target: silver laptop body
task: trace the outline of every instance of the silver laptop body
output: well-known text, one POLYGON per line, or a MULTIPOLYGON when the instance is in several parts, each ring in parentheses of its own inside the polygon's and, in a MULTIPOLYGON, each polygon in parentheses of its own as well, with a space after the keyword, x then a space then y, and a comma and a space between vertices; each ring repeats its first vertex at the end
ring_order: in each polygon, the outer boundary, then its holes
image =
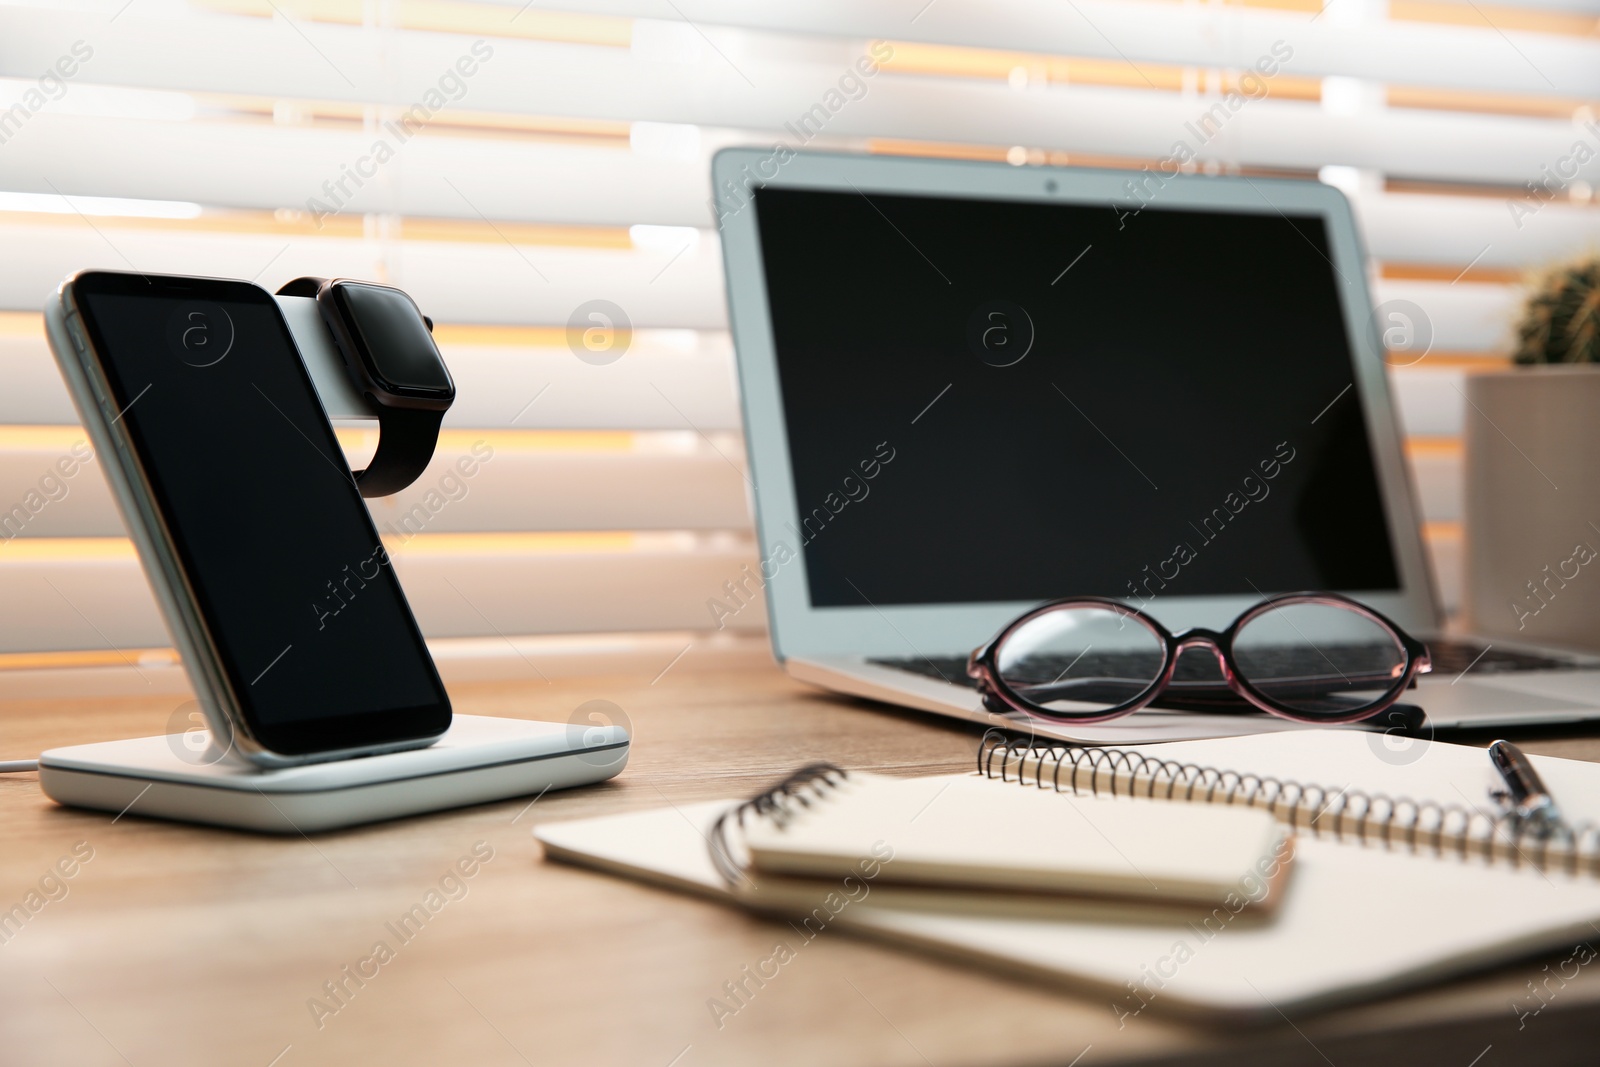
POLYGON ((1080 743, 1138 743, 1298 728, 1275 717, 1145 710, 1109 723, 1070 727, 1004 718, 986 711, 960 668, 967 654, 1022 611, 1052 597, 1087 593, 1122 597, 1173 629, 1222 626, 1267 594, 1322 587, 1359 597, 1431 645, 1436 667, 1411 696, 1434 730, 1572 722, 1600 718, 1600 656, 1444 634, 1368 289, 1365 258, 1349 204, 1334 187, 1307 181, 996 164, 739 148, 717 154, 713 171, 761 552, 758 580, 723 606, 733 614, 764 595, 775 656, 793 677, 842 693, 1080 743))

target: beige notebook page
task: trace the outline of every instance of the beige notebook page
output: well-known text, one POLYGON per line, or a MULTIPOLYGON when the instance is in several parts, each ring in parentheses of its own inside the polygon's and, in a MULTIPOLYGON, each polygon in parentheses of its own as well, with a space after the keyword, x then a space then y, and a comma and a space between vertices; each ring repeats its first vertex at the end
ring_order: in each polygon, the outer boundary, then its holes
POLYGON ((1085 893, 1154 899, 1222 901, 1231 890, 1254 898, 1277 866, 1273 858, 1284 832, 1268 812, 1237 807, 1151 804, 1070 795, 1006 785, 975 775, 905 779, 855 772, 802 805, 792 804, 787 819, 748 818, 741 836, 755 872, 823 876, 855 868, 863 858, 892 856, 881 877, 895 883, 1085 893))

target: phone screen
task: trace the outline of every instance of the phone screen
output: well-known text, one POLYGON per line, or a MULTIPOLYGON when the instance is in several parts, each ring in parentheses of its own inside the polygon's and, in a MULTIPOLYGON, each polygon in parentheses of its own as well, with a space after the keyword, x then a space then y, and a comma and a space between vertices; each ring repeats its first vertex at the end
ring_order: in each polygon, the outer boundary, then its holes
POLYGON ((247 283, 92 272, 73 283, 80 314, 111 387, 114 410, 107 417, 123 423, 252 734, 271 751, 296 755, 437 735, 450 724, 450 704, 395 574, 280 311, 267 292, 247 283))

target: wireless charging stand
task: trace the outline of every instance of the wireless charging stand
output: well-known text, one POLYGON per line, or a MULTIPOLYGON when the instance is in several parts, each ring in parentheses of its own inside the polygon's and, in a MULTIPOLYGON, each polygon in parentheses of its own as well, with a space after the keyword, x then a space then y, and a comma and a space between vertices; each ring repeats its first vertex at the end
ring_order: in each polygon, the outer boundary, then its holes
MULTIPOLYGON (((455 715, 446 734, 426 748, 289 767, 266 768, 250 764, 234 753, 215 750, 205 730, 52 749, 39 756, 40 783, 45 794, 62 805, 273 833, 311 833, 595 783, 616 776, 627 764, 631 739, 622 727, 455 715)), ((276 296, 324 408, 330 419, 376 419, 376 408, 353 387, 312 298, 276 296)), ((63 353, 73 346, 57 300, 47 305, 46 326, 51 345, 63 353)))
POLYGON ((40 785, 47 796, 63 805, 273 833, 310 833, 600 782, 620 773, 628 761, 631 740, 623 727, 552 723, 456 714, 449 730, 428 748, 284 768, 261 768, 212 749, 204 731, 72 746, 45 751, 40 758, 40 785))

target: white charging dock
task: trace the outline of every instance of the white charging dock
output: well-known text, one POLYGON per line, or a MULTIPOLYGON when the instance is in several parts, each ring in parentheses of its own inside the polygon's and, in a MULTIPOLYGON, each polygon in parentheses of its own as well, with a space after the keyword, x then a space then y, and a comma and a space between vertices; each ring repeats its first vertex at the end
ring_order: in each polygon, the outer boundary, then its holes
POLYGON ((200 732, 87 744, 49 750, 40 755, 40 785, 47 796, 63 805, 274 833, 309 833, 601 782, 619 773, 627 763, 631 739, 622 727, 539 722, 458 714, 442 738, 427 748, 286 768, 264 769, 211 751, 200 732))
MULTIPOLYGON (((63 805, 273 833, 309 833, 601 782, 619 773, 628 762, 630 738, 622 727, 455 715, 450 729, 429 748, 283 768, 264 769, 212 748, 204 730, 47 750, 39 759, 40 784, 46 795, 63 805)), ((333 419, 375 419, 378 411, 350 382, 313 298, 276 296, 328 416, 333 419)), ((74 348, 59 301, 49 302, 45 323, 52 348, 60 355, 74 348)))

